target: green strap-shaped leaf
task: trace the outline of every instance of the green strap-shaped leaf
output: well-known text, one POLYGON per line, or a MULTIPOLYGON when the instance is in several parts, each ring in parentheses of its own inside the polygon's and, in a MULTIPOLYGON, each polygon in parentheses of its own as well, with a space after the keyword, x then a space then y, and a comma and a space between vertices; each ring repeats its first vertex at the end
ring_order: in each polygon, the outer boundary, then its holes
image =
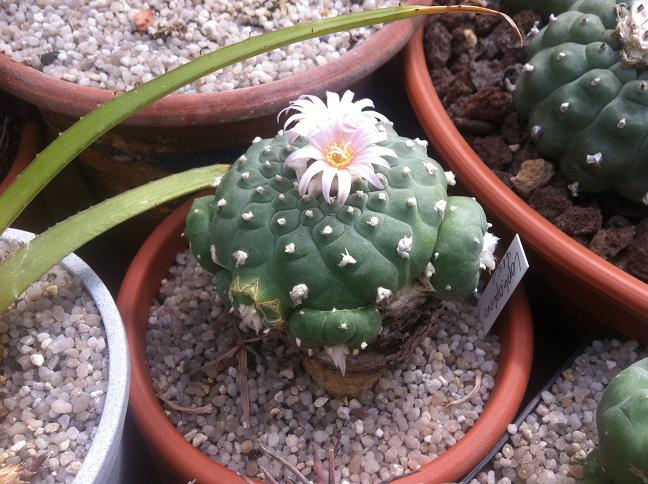
POLYGON ((495 11, 481 7, 461 6, 404 6, 372 10, 301 24, 253 37, 244 41, 230 45, 203 56, 144 84, 106 103, 80 120, 62 134, 45 149, 0 197, 0 233, 4 231, 52 178, 89 145, 112 128, 139 110, 184 86, 208 74, 224 67, 283 46, 324 35, 354 28, 405 19, 428 14, 471 12, 501 16, 514 25, 508 17, 495 11))
POLYGON ((98 235, 128 219, 163 203, 210 186, 215 177, 222 175, 229 169, 229 165, 212 165, 169 176, 128 191, 105 201, 79 213, 54 226, 5 259, 0 265, 0 314, 33 282, 64 257, 98 235))

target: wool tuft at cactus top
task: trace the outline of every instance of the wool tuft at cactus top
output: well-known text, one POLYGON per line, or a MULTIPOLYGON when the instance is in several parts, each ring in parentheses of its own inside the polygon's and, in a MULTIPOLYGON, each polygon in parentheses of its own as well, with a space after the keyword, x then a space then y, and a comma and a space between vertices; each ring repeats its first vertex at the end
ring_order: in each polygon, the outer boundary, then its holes
POLYGON ((574 191, 597 192, 611 190, 626 198, 648 205, 648 70, 648 2, 644 0, 621 3, 614 0, 577 0, 572 2, 554 2, 561 7, 571 3, 570 8, 557 16, 551 16, 548 25, 533 38, 530 47, 530 59, 524 68, 516 87, 514 99, 518 111, 529 118, 530 131, 540 151, 547 157, 559 162, 564 175, 573 183, 574 191))
POLYGON ((350 195, 341 207, 334 199, 328 204, 321 193, 299 194, 297 173, 283 162, 291 153, 308 143, 303 135, 291 142, 290 133, 282 133, 272 139, 258 139, 217 184, 215 195, 196 199, 189 213, 185 232, 194 254, 204 267, 215 273, 215 281, 222 299, 229 302, 246 325, 256 330, 286 328, 299 346, 316 349, 336 347, 363 350, 378 336, 382 327, 381 309, 397 298, 399 290, 417 283, 435 296, 445 299, 462 298, 476 291, 481 267, 489 266, 481 251, 486 245, 491 258, 493 236, 487 232, 488 226, 482 207, 471 198, 446 196, 447 183, 454 180, 436 161, 427 156, 426 142, 399 137, 388 124, 380 124, 376 127, 386 135, 380 145, 393 151, 394 156, 385 157, 390 167, 377 166, 375 171, 383 184, 380 188, 359 177, 353 179, 350 195))

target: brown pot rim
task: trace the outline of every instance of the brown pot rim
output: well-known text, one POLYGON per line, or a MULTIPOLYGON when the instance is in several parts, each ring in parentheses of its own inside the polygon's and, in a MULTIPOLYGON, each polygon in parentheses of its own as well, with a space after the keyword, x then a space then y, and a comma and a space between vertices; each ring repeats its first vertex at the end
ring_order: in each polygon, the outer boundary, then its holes
POLYGON ((648 285, 613 265, 577 242, 544 218, 502 182, 478 156, 455 126, 438 97, 428 70, 423 43, 424 34, 422 26, 406 47, 403 64, 406 89, 412 106, 421 125, 440 155, 456 172, 464 185, 514 231, 519 233, 525 243, 532 247, 545 258, 569 274, 580 283, 598 294, 612 299, 626 308, 640 320, 646 320, 648 313, 648 285))
MULTIPOLYGON (((149 309, 162 280, 178 253, 188 246, 182 235, 186 214, 191 206, 188 201, 170 214, 152 233, 142 246, 133 260, 120 289, 118 303, 127 331, 132 361, 130 405, 137 425, 155 460, 175 477, 194 479, 201 483, 246 483, 244 479, 233 471, 215 462, 184 439, 166 416, 153 390, 146 354, 146 331, 149 309)), ((533 356, 533 334, 531 313, 524 288, 519 286, 499 319, 499 330, 502 348, 497 379, 487 406, 473 427, 459 442, 437 459, 420 470, 397 481, 402 484, 451 482, 459 479, 477 465, 506 431, 507 426, 514 418, 526 390, 533 356)))
MULTIPOLYGON (((422 23, 421 18, 390 23, 336 60, 287 78, 256 86, 214 93, 198 93, 170 95, 158 101, 124 121, 124 125, 157 126, 190 126, 226 123, 258 118, 276 113, 288 105, 290 101, 305 93, 321 95, 326 91, 340 91, 368 76, 400 51, 422 23)), ((113 91, 80 85, 52 77, 34 68, 13 61, 6 55, 0 53, 0 88, 45 110, 77 118, 88 113, 114 97, 113 91)), ((429 3, 430 0, 419 1, 409 0, 405 3, 429 3)))
POLYGON ((33 116, 21 120, 20 138, 16 154, 4 179, 0 180, 0 195, 10 186, 17 177, 36 156, 42 136, 42 128, 40 122, 33 116))

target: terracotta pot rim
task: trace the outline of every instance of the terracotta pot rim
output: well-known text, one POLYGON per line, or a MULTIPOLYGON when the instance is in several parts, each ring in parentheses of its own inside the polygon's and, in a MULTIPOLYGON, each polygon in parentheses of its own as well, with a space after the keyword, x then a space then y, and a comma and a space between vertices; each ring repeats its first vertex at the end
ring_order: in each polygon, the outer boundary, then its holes
POLYGON ((452 161, 453 168, 466 186, 479 198, 488 202, 494 206, 496 215, 513 230, 519 232, 524 242, 532 247, 546 258, 553 259, 554 263, 570 274, 582 284, 602 295, 620 302, 640 318, 645 318, 648 313, 648 285, 608 262, 567 235, 543 217, 503 183, 487 166, 467 142, 455 126, 437 95, 426 62, 423 43, 423 27, 421 27, 407 46, 404 57, 404 75, 406 88, 413 108, 421 125, 442 157, 452 161))
MULTIPOLYGON (((148 313, 152 301, 176 254, 188 245, 181 235, 190 201, 177 209, 158 226, 144 243, 135 257, 125 277, 119 293, 118 304, 127 329, 132 362, 131 408, 140 431, 163 467, 183 477, 197 478, 198 482, 245 482, 238 474, 215 462, 185 440, 166 416, 153 391, 147 360, 145 338, 148 313)), ((508 424, 513 420, 526 390, 532 361, 533 347, 533 334, 531 314, 524 289, 519 286, 500 318, 502 351, 500 357, 497 381, 486 408, 471 430, 458 443, 437 459, 412 475, 401 478, 398 482, 402 484, 426 482, 449 482, 459 479, 476 465, 504 433, 508 424)))
MULTIPOLYGON (((309 94, 322 95, 326 90, 339 91, 364 78, 387 61, 403 48, 423 20, 418 18, 390 23, 338 59, 288 78, 256 86, 220 92, 178 94, 167 96, 121 123, 126 125, 161 126, 184 126, 216 124, 257 118, 274 114, 307 90, 309 94)), ((81 117, 114 97, 113 90, 84 86, 52 77, 36 69, 13 61, 6 55, 0 53, 0 87, 44 110, 51 111, 74 117, 81 117)), ((425 0, 418 3, 430 3, 425 0)), ((411 0, 406 3, 417 3, 411 0)))
POLYGON ((42 128, 41 124, 33 115, 25 119, 21 119, 20 138, 16 154, 4 179, 0 180, 0 195, 4 192, 33 159, 37 153, 42 135, 42 128))

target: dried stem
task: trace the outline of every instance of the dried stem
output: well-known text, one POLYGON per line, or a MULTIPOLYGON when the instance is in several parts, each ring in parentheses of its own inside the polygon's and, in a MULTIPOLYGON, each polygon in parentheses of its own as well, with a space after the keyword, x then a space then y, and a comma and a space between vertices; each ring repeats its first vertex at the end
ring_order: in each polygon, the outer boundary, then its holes
POLYGON ((263 465, 259 464, 259 466, 265 476, 265 477, 270 484, 279 484, 273 477, 269 472, 263 465))
POLYGON ((335 457, 334 448, 330 447, 328 450, 328 484, 336 484, 335 469, 335 457))
POLYGON ((323 466, 316 448, 315 447, 314 442, 311 446, 313 455, 313 463, 314 461, 313 469, 315 476, 317 484, 327 484, 324 476, 324 471, 323 466))
POLYGON ((298 479, 302 484, 311 484, 311 482, 294 466, 289 462, 279 455, 273 451, 264 446, 263 444, 259 443, 259 445, 265 454, 273 458, 283 465, 283 466, 291 471, 298 479))
POLYGON ((157 393, 156 396, 168 406, 172 409, 178 411, 185 413, 192 414, 205 414, 213 412, 213 408, 211 404, 205 406, 190 408, 192 407, 185 407, 177 404, 172 401, 167 397, 161 393, 157 393))
POLYGON ((249 391, 248 380, 247 349, 244 345, 238 352, 239 372, 239 384, 241 397, 242 417, 242 424, 244 429, 248 429, 250 420, 250 408, 249 391))
POLYGON ((474 386, 472 390, 465 396, 459 399, 451 401, 445 405, 445 410, 452 406, 462 403, 471 399, 479 390, 481 385, 482 377, 482 373, 480 370, 476 370, 476 378, 474 386))

